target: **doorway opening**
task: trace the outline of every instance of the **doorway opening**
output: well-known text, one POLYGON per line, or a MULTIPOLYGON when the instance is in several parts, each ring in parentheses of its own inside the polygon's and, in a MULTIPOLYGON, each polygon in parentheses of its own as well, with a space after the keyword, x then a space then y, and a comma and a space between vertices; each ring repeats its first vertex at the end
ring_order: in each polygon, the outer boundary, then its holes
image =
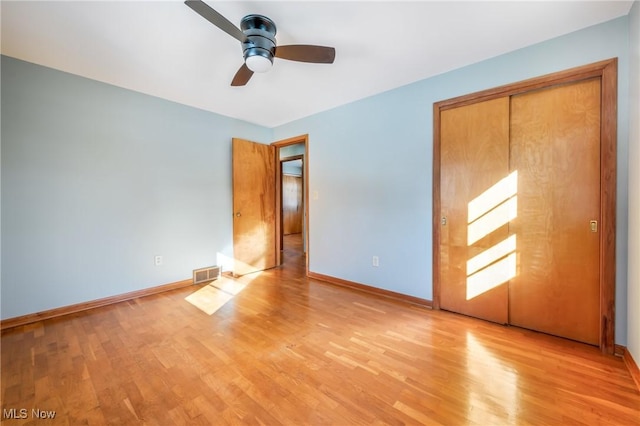
MULTIPOLYGON (((301 261, 304 263, 305 250, 303 242, 304 220, 304 175, 303 171, 304 163, 304 155, 300 154, 280 158, 281 168, 281 194, 280 213, 281 230, 280 234, 282 253, 282 264, 297 263, 301 261)), ((297 144, 288 146, 297 150, 304 149, 303 144, 297 144)))
POLYGON ((272 143, 276 150, 276 204, 276 244, 277 264, 287 266, 300 266, 308 274, 309 245, 308 218, 308 134, 272 143))

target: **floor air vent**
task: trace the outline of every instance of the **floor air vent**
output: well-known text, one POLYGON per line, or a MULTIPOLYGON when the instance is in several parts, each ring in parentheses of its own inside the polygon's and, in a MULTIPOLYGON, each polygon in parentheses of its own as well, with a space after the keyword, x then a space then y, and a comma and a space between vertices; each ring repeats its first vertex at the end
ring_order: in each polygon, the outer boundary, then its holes
POLYGON ((216 266, 212 266, 210 267, 202 268, 193 270, 193 284, 198 284, 203 283, 214 280, 218 278, 220 274, 220 267, 216 266))

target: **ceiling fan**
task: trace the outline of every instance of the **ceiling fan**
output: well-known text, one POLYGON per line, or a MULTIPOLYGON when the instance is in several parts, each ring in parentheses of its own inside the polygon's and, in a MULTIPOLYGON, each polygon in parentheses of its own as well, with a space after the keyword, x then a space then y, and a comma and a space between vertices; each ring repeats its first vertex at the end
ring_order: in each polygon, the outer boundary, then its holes
POLYGON ((241 19, 239 28, 201 0, 186 0, 184 4, 225 32, 241 42, 245 61, 233 78, 231 86, 245 86, 255 72, 267 72, 273 64, 274 57, 295 61, 311 63, 333 63, 335 58, 335 49, 330 47, 311 45, 291 45, 277 46, 275 38, 276 32, 275 23, 267 17, 255 14, 248 15, 241 19))

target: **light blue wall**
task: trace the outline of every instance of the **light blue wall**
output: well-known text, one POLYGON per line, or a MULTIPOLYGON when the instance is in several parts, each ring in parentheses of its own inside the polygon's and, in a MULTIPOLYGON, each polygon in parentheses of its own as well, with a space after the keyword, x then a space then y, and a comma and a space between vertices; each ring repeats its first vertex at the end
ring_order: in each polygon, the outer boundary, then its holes
POLYGON ((296 165, 291 162, 284 162, 282 168, 282 169, 283 174, 294 176, 302 176, 302 167, 296 165))
POLYGON ((280 158, 282 159, 293 156, 301 155, 305 155, 305 143, 298 143, 296 144, 288 145, 280 148, 280 158))
MULTIPOLYGON (((218 252, 231 257, 231 192, 230 141, 233 136, 266 142, 309 133, 311 271, 431 300, 432 104, 441 100, 613 57, 619 57, 618 154, 618 195, 616 344, 629 344, 635 359, 640 358, 638 309, 635 301, 640 293, 638 272, 627 261, 627 247, 637 256, 640 249, 627 235, 638 235, 637 218, 629 228, 628 214, 639 215, 637 194, 628 204, 628 162, 638 158, 637 80, 634 101, 629 102, 629 18, 635 40, 630 46, 637 58, 631 75, 638 76, 637 54, 638 2, 634 4, 631 17, 624 17, 278 127, 271 130, 2 56, 2 142, 1 151, 2 223, 1 318, 8 318, 140 289, 187 278, 193 268, 215 263, 218 252), (632 143, 629 151, 629 104, 636 117, 631 121, 632 143), (164 255, 164 266, 154 267, 152 256, 164 255), (380 267, 372 268, 371 257, 380 257, 380 267), (628 270, 630 299, 627 306, 627 274, 628 270)), ((637 172, 631 179, 632 188, 639 188, 637 172)))
POLYGON ((238 137, 271 143, 272 131, 262 127, 2 56, 2 164, 2 259, 1 318, 8 318, 119 294, 190 278, 192 269, 217 263, 217 253, 232 257, 231 182, 231 137, 238 137), (154 255, 163 255, 164 265, 154 267, 154 255))
POLYGON ((628 322, 627 347, 636 363, 640 365, 640 1, 635 1, 629 16, 630 38, 630 98, 629 143, 629 157, 628 161, 629 169, 629 243, 628 255, 630 260, 628 267, 628 322))
POLYGON ((309 133, 309 182, 311 194, 317 191, 318 199, 310 199, 310 271, 427 299, 432 299, 432 127, 434 102, 613 57, 619 57, 618 164, 617 241, 616 342, 624 345, 626 340, 627 224, 628 73, 628 17, 618 19, 431 78, 275 128, 275 140, 309 133), (372 267, 373 255, 379 256, 380 267, 372 267))
MULTIPOLYGON (((280 159, 301 155, 304 156, 305 152, 305 143, 297 143, 299 144, 288 145, 280 148, 280 159)), ((292 162, 284 162, 282 170, 284 174, 287 174, 297 176, 302 176, 303 172, 302 167, 292 162)))

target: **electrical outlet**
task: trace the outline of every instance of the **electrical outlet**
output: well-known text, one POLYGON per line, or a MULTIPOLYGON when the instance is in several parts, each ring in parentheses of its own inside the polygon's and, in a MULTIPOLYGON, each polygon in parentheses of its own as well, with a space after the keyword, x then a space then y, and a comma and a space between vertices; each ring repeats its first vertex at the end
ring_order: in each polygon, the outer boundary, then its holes
POLYGON ((373 256, 372 261, 372 266, 375 267, 379 267, 379 257, 377 256, 373 256))
POLYGON ((163 257, 159 255, 158 255, 154 257, 155 266, 161 266, 163 263, 163 257))

